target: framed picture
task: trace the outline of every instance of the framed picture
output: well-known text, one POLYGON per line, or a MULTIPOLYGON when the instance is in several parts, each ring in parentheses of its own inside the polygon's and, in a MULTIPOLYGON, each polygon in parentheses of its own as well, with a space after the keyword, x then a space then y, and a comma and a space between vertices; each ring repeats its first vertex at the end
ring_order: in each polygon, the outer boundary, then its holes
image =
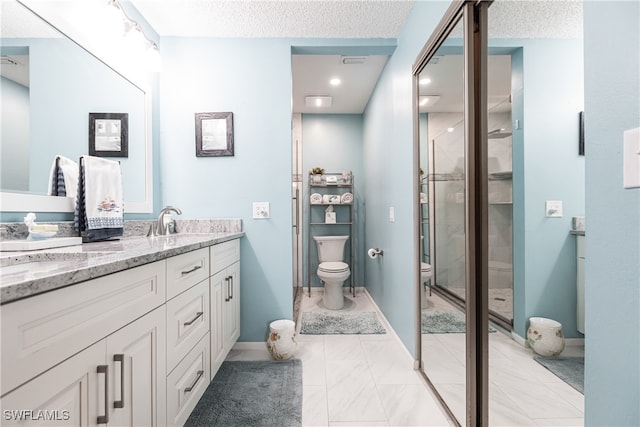
POLYGON ((196 157, 234 156, 233 119, 233 113, 229 112, 219 112, 215 113, 195 113, 196 157))
POLYGON ((89 155, 100 157, 128 157, 128 113, 89 113, 89 155))

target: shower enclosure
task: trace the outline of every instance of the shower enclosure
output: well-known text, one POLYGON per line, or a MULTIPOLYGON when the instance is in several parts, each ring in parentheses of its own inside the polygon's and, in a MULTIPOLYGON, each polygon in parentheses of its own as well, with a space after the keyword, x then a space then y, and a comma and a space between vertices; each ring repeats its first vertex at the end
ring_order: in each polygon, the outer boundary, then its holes
MULTIPOLYGON (((465 304, 465 238, 464 219, 465 187, 464 164, 464 131, 461 113, 429 113, 428 124, 432 172, 429 177, 433 203, 433 237, 431 259, 434 265, 432 283, 433 289, 461 305, 465 304)), ((494 106, 489 112, 489 157, 488 161, 489 213, 489 308, 491 318, 510 330, 513 322, 512 191, 512 165, 511 108, 509 98, 494 106)))

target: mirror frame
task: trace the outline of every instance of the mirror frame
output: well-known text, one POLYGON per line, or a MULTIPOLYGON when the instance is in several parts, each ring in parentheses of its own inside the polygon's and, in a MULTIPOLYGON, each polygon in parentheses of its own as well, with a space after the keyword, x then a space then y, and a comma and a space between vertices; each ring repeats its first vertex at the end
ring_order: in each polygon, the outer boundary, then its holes
MULTIPOLYGON (((133 76, 121 67, 117 67, 113 60, 108 60, 106 55, 92 48, 92 43, 89 36, 78 31, 74 31, 72 26, 57 10, 57 5, 35 0, 16 0, 23 6, 74 43, 142 91, 144 95, 145 118, 144 123, 145 146, 144 151, 145 155, 144 162, 145 171, 144 178, 144 198, 140 201, 125 201, 127 213, 153 213, 153 203, 152 124, 152 97, 151 88, 139 78, 133 76)), ((70 197, 61 197, 13 192, 0 192, 0 212, 40 212, 63 213, 73 212, 75 208, 75 199, 70 197)))

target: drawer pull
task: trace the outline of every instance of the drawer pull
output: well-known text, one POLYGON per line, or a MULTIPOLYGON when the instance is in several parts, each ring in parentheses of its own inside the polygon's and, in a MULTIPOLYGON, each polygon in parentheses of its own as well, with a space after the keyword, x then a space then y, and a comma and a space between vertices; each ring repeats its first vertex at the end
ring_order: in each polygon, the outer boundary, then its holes
POLYGON ((104 408, 105 416, 97 416, 97 424, 108 424, 109 420, 109 413, 108 400, 109 396, 108 385, 108 365, 97 365, 97 374, 105 374, 104 403, 104 408))
POLYGON ((114 408, 124 408, 124 392, 125 387, 124 383, 125 377, 124 369, 125 371, 124 362, 124 354, 115 354, 113 357, 114 363, 120 363, 120 386, 121 384, 120 393, 120 400, 114 400, 114 408))
POLYGON ((187 322, 184 322, 184 326, 188 326, 192 324, 199 318, 200 318, 203 314, 202 310, 201 312, 197 312, 196 316, 191 320, 187 322))
POLYGON ((229 300, 233 299, 233 290, 234 286, 233 281, 233 276, 229 276, 230 283, 230 295, 229 300))
POLYGON ((182 271, 181 274, 183 276, 191 273, 202 268, 202 266, 200 265, 196 265, 198 266, 195 266, 191 269, 187 271, 182 271))
POLYGON ((191 392, 199 381, 203 376, 204 372, 205 371, 201 370, 199 372, 198 370, 197 376, 195 380, 191 386, 184 389, 184 393, 186 393, 191 392))
POLYGON ((225 302, 231 301, 230 300, 230 286, 229 288, 230 277, 228 276, 224 278, 227 285, 227 296, 225 298, 225 302))

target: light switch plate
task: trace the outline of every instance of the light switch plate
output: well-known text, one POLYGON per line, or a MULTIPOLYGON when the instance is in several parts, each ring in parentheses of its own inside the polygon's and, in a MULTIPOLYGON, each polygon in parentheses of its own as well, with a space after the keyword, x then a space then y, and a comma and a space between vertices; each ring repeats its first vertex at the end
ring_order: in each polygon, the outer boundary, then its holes
POLYGON ((270 209, 269 202, 253 202, 253 219, 266 219, 270 218, 270 209))
POLYGON ((640 187, 640 128, 637 128, 624 131, 623 142, 623 186, 627 189, 640 187))
POLYGON ((394 207, 389 207, 389 221, 391 222, 395 222, 395 211, 394 207))
POLYGON ((563 205, 562 201, 546 201, 545 206, 546 217, 562 217, 563 215, 563 205))

